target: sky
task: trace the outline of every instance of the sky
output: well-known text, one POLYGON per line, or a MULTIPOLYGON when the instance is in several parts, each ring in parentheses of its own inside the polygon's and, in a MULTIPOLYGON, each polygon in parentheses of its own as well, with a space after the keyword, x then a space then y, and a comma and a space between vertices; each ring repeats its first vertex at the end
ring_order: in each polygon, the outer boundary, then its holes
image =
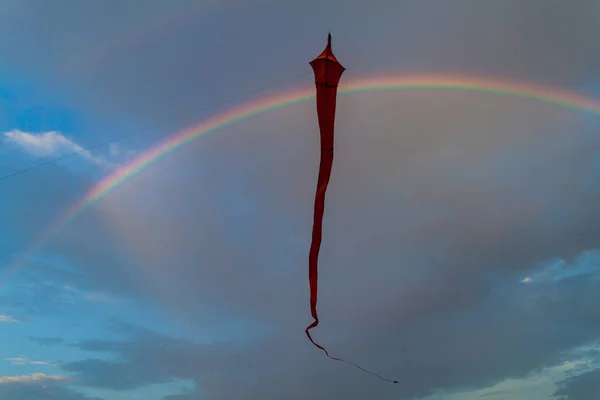
POLYGON ((427 400, 587 400, 600 397, 600 169, 600 114, 541 101, 561 93, 600 102, 600 4, 594 0, 507 0, 484 2, 477 0, 252 0, 160 1, 3 0, 0 4, 0 178, 0 204, 0 399, 123 400, 324 399, 427 400), (273 98, 315 88, 309 62, 323 50, 330 30, 336 57, 346 68, 339 87, 368 79, 390 82, 417 76, 458 76, 462 79, 547 88, 536 99, 495 92, 437 89, 369 90, 338 95, 335 158, 327 200, 320 263, 319 326, 311 332, 330 352, 400 383, 391 385, 348 365, 330 360, 309 342, 303 331, 309 323, 308 254, 319 153, 317 115, 311 99, 261 111, 200 136, 140 168, 130 166, 184 132, 201 132, 204 122, 273 98), (83 201, 118 171, 135 171, 93 202, 83 201), (66 155, 71 156, 22 172, 29 168, 66 155))

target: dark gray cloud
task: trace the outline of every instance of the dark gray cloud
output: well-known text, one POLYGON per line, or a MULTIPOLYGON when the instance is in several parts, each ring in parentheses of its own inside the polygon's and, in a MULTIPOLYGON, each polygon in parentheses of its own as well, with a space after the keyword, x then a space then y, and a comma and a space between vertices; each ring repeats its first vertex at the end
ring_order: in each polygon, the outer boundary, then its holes
POLYGON ((400 380, 400 385, 389 385, 363 374, 352 367, 331 361, 322 356, 318 350, 310 348, 300 329, 296 332, 286 330, 277 335, 243 344, 239 342, 204 344, 174 338, 140 329, 120 328, 116 331, 129 337, 124 341, 87 340, 77 344, 80 349, 114 356, 116 361, 108 361, 94 358, 62 365, 64 370, 75 375, 82 384, 118 390, 132 389, 154 382, 166 382, 176 379, 193 379, 199 390, 194 394, 184 394, 182 398, 226 399, 243 397, 273 399, 282 397, 323 399, 340 396, 350 399, 362 399, 369 395, 381 399, 411 398, 426 395, 436 388, 457 389, 477 388, 511 377, 521 377, 536 369, 559 364, 566 360, 568 351, 584 343, 593 343, 600 333, 595 305, 600 300, 595 284, 586 277, 579 276, 557 282, 503 285, 503 292, 491 292, 477 303, 435 316, 428 315, 410 324, 391 318, 362 336, 326 327, 318 332, 319 337, 341 336, 330 349, 381 373, 400 380))
POLYGON ((54 337, 30 337, 31 340, 39 344, 48 346, 59 345, 64 343, 64 341, 62 338, 54 337))
POLYGON ((63 365, 64 371, 79 373, 81 383, 85 386, 107 388, 117 390, 122 390, 133 389, 156 383, 163 383, 170 380, 169 376, 160 370, 160 365, 154 368, 140 368, 141 364, 135 364, 128 362, 112 362, 95 359, 88 359, 63 365))
POLYGON ((53 241, 51 246, 106 286, 141 296, 186 322, 193 331, 222 328, 231 319, 245 317, 266 330, 270 341, 252 341, 237 354, 187 343, 168 346, 156 356, 157 339, 136 340, 121 345, 96 343, 98 350, 119 352, 124 361, 86 360, 65 366, 90 385, 127 388, 174 379, 193 379, 213 398, 237 398, 248 392, 263 398, 338 396, 422 396, 437 388, 476 387, 558 362, 562 352, 598 337, 595 286, 583 278, 548 286, 519 286, 521 292, 490 295, 509 281, 516 282, 545 260, 561 256, 568 260, 587 249, 598 247, 599 197, 594 161, 600 138, 590 133, 596 129, 572 113, 531 103, 463 94, 415 94, 351 97, 340 101, 338 152, 329 195, 321 274, 320 314, 323 322, 315 334, 331 351, 403 382, 390 388, 343 365, 330 362, 308 344, 301 333, 308 319, 306 265, 316 158, 308 104, 251 121, 200 142, 146 170, 115 191, 53 241), (252 361, 251 373, 234 370, 252 361), (422 102, 428 102, 427 112, 419 111, 422 102), (276 360, 264 354, 281 354, 276 360))
POLYGON ((34 383, 6 383, 1 385, 0 386, 0 397, 4 400, 22 400, 26 399, 45 400, 57 399, 64 400, 102 400, 95 397, 89 397, 62 385, 50 384, 46 383, 42 384, 34 383))
POLYGON ((576 376, 563 383, 561 388, 556 393, 556 394, 560 400, 582 400, 600 397, 600 369, 595 369, 576 376))
POLYGON ((569 85, 587 84, 596 79, 598 45, 593 39, 600 26, 594 16, 598 6, 594 0, 583 0, 568 4, 558 0, 504 1, 498 5, 465 0, 449 3, 442 0, 416 1, 377 0, 367 4, 361 1, 301 1, 276 4, 271 1, 179 3, 175 6, 158 1, 134 2, 128 7, 110 3, 91 6, 64 0, 63 6, 24 2, 10 5, 3 28, 7 32, 18 30, 20 35, 2 35, 0 54, 6 53, 7 67, 30 74, 61 93, 64 101, 92 119, 95 135, 108 136, 116 129, 135 127, 224 99, 240 99, 257 89, 308 70, 307 61, 319 51, 327 31, 334 32, 336 50, 348 69, 347 75, 380 72, 450 71, 509 77, 569 85), (33 28, 22 32, 25 23, 33 28))
POLYGON ((599 243, 597 203, 600 199, 593 162, 600 139, 575 114, 535 104, 457 94, 435 95, 412 94, 351 97, 340 101, 338 153, 328 203, 322 262, 320 306, 322 324, 314 335, 335 353, 402 382, 401 386, 387 386, 344 365, 331 362, 308 344, 302 333, 308 318, 306 264, 316 159, 310 118, 311 104, 252 121, 202 141, 144 171, 110 195, 60 234, 49 246, 83 269, 96 284, 139 296, 168 311, 174 319, 185 320, 192 332, 223 329, 230 320, 243 317, 266 330, 269 340, 247 339, 238 353, 228 346, 214 347, 153 337, 137 338, 125 343, 83 342, 82 349, 117 352, 122 361, 91 359, 64 365, 88 385, 125 389, 173 379, 193 379, 209 398, 238 398, 248 394, 265 399, 343 396, 350 399, 373 395, 383 399, 424 395, 437 388, 477 387, 558 362, 562 352, 598 337, 595 285, 583 278, 540 287, 522 284, 516 293, 496 294, 492 290, 517 281, 541 262, 557 257, 569 259, 599 243), (428 101, 428 112, 419 112, 420 103, 428 101))
MULTIPOLYGON (((83 272, 76 278, 83 287, 102 288, 150 302, 196 333, 240 330, 226 325, 241 318, 265 330, 239 342, 211 345, 139 332, 122 342, 83 341, 81 349, 118 354, 118 362, 90 358, 62 366, 90 386, 126 389, 174 379, 193 379, 208 398, 394 398, 424 395, 438 388, 476 387, 558 362, 562 352, 598 337, 597 290, 589 276, 543 285, 510 286, 542 261, 560 256, 569 260, 585 250, 600 247, 598 202, 600 195, 595 159, 600 143, 597 121, 582 120, 576 113, 522 100, 492 98, 487 95, 406 92, 355 95, 339 99, 337 126, 337 152, 327 206, 320 286, 321 325, 314 335, 335 353, 403 382, 389 387, 344 365, 333 363, 308 344, 302 333, 308 318, 306 263, 318 152, 314 104, 300 105, 239 124, 187 147, 140 173, 72 223, 44 248, 63 256, 83 272)), ((39 4, 29 30, 15 43, 14 36, 0 34, 0 53, 12 69, 34 73, 48 87, 60 88, 65 103, 77 105, 98 137, 115 133, 107 125, 123 128, 146 124, 217 100, 245 97, 251 90, 309 70, 307 61, 320 51, 327 30, 334 31, 336 53, 348 70, 346 77, 378 72, 450 71, 512 77, 578 87, 597 83, 597 2, 523 1, 511 0, 496 4, 464 0, 440 1, 310 2, 253 2, 207 14, 191 12, 171 27, 95 63, 65 74, 64 58, 87 47, 110 19, 122 28, 141 22, 134 7, 120 13, 106 5, 60 7, 39 4), (38 52, 25 50, 41 36, 49 42, 38 52)), ((34 174, 40 185, 10 185, 13 204, 0 215, 24 239, 90 188, 88 179, 69 177, 58 165, 34 174), (32 210, 27 219, 16 213, 17 205, 32 210)), ((0 28, 8 31, 29 13, 27 2, 12 4, 12 18, 0 28)), ((155 142, 147 137, 127 145, 155 142)), ((163 130, 171 132, 191 118, 163 130)))
MULTIPOLYGON (((414 284, 407 279, 424 279, 437 273, 464 286, 477 279, 480 268, 530 268, 534 263, 557 256, 572 257, 582 250, 596 246, 594 202, 598 193, 593 185, 596 138, 566 132, 581 127, 576 125, 550 126, 569 114, 551 115, 557 110, 520 103, 512 107, 508 101, 492 100, 478 107, 475 100, 449 95, 429 104, 435 119, 426 122, 427 115, 415 115, 418 106, 403 96, 374 111, 369 104, 376 96, 341 101, 339 148, 328 202, 327 241, 323 255, 325 280, 334 284, 333 290, 353 296, 351 289, 368 291, 365 280, 377 288, 384 279, 389 290, 400 294, 414 284), (460 104, 439 115, 451 99, 460 104), (498 116, 481 115, 486 107, 493 107, 498 116), (364 269, 367 264, 377 264, 379 268, 364 269), (580 182, 592 179, 587 187, 580 182), (401 131, 394 127, 401 120, 401 131)), ((120 279, 135 273, 150 286, 159 282, 163 290, 182 298, 177 307, 197 307, 199 296, 210 301, 240 304, 238 297, 245 296, 245 307, 260 311, 276 306, 261 286, 272 279, 283 279, 274 291, 284 298, 302 299, 305 293, 289 286, 303 280, 303 265, 309 238, 316 154, 311 151, 315 137, 306 135, 313 125, 294 116, 313 108, 308 106, 247 124, 233 134, 226 132, 190 147, 126 183, 91 212, 103 221, 90 242, 102 235, 102 245, 74 247, 73 242, 84 240, 75 228, 63 233, 61 248, 80 262, 98 264, 98 273, 118 269, 118 259, 102 252, 106 248, 131 257, 141 270, 119 269, 120 279), (274 132, 277 124, 285 133, 274 132), (196 185, 188 184, 193 174, 196 185)), ((445 285, 439 295, 453 286, 445 285)), ((427 101, 424 95, 413 101, 427 101)))
POLYGON ((174 395, 170 395, 165 397, 164 400, 194 400, 198 398, 198 395, 196 394, 178 394, 174 395))
POLYGON ((199 397, 198 393, 194 391, 191 391, 186 393, 169 395, 163 398, 163 400, 195 400, 199 397))
POLYGON ((481 395, 482 398, 498 396, 507 394, 509 392, 505 390, 498 390, 496 391, 495 391, 481 395))

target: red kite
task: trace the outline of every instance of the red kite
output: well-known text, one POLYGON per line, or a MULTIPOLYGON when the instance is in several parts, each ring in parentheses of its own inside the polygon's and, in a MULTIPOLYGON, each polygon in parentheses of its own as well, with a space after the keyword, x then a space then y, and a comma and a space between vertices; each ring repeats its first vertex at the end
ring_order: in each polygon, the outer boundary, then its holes
POLYGON ((311 342, 325 353, 331 359, 344 362, 355 366, 363 371, 376 376, 385 381, 397 383, 366 370, 356 364, 329 355, 328 351, 312 339, 309 330, 317 326, 319 322, 317 311, 318 277, 318 258, 322 236, 322 225, 324 212, 325 194, 329 181, 333 162, 334 130, 337 88, 342 74, 345 70, 332 53, 331 44, 331 34, 328 34, 328 45, 323 52, 310 63, 315 75, 317 111, 320 131, 321 155, 317 186, 314 207, 314 218, 312 234, 312 241, 309 256, 310 309, 314 322, 307 327, 305 332, 311 342))

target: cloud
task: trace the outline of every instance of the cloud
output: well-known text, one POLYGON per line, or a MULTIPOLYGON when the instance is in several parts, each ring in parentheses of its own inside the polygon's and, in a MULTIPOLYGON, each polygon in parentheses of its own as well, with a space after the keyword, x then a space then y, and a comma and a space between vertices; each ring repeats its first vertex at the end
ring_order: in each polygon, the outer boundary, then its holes
MULTIPOLYGON (((490 398, 502 400, 517 398, 540 399, 554 399, 557 394, 557 387, 563 386, 565 381, 575 380, 586 375, 598 366, 598 361, 593 358, 593 353, 598 351, 596 346, 583 346, 570 351, 564 352, 563 356, 571 359, 551 365, 546 365, 541 368, 537 368, 520 377, 511 377, 484 387, 474 389, 460 390, 452 392, 440 391, 419 400, 475 400, 485 398, 490 398)), ((588 397, 594 393, 588 392, 588 397)), ((561 400, 568 400, 563 398, 559 396, 561 400)))
MULTIPOLYGON (((586 372, 581 369, 592 350, 578 347, 582 343, 593 341, 597 334, 583 329, 599 315, 594 308, 589 309, 578 307, 584 301, 594 304, 600 300, 595 285, 580 276, 559 283, 539 284, 533 289, 538 296, 531 301, 531 286, 507 283, 504 294, 491 293, 480 299, 478 304, 445 311, 443 317, 418 319, 409 326, 392 320, 374 333, 379 341, 368 340, 344 331, 334 330, 341 338, 333 347, 334 351, 388 376, 400 380, 401 385, 385 385, 349 366, 329 361, 317 351, 306 351, 307 341, 290 327, 264 339, 254 339, 246 343, 230 342, 206 344, 170 337, 142 329, 115 327, 115 333, 128 336, 127 340, 85 340, 77 345, 82 351, 112 354, 116 361, 94 358, 63 364, 62 369, 76 376, 83 385, 120 390, 129 390, 145 386, 152 382, 168 382, 175 379, 190 379, 196 381, 197 391, 193 393, 174 395, 174 399, 195 398, 201 395, 208 399, 235 398, 243 397, 273 399, 284 397, 325 399, 334 394, 350 399, 361 399, 368 395, 383 399, 423 397, 427 400, 438 399, 425 397, 437 388, 449 394, 452 388, 462 388, 466 399, 505 390, 515 395, 553 392, 555 384, 573 371, 586 372), (550 369, 539 372, 539 365, 553 365, 550 369)), ((325 328, 326 335, 333 331, 325 328)))
POLYGON ((11 316, 7 315, 0 315, 0 323, 15 323, 19 322, 18 320, 11 316))
POLYGON ((0 377, 0 384, 21 383, 35 382, 58 381, 68 381, 69 377, 61 375, 47 375, 43 373, 34 373, 30 375, 10 376, 4 376, 0 377))
POLYGON ((22 282, 19 286, 14 282, 4 293, 0 294, 0 298, 5 305, 13 310, 17 310, 24 318, 28 317, 61 313, 69 307, 73 305, 77 300, 72 294, 64 290, 61 285, 43 279, 43 275, 33 267, 23 275, 22 282))
POLYGON ((108 152, 111 157, 115 158, 121 156, 126 156, 124 157, 129 158, 133 157, 138 154, 138 151, 132 150, 125 150, 120 144, 113 142, 109 144, 108 152))
POLYGON ((545 264, 545 267, 536 272, 530 279, 534 280, 537 282, 557 281, 567 279, 578 276, 583 275, 591 277, 595 275, 600 269, 600 251, 587 251, 579 255, 576 259, 571 262, 561 258, 551 260, 545 264))
POLYGON ((124 304, 124 298, 113 294, 109 291, 95 285, 93 281, 81 276, 81 274, 42 263, 32 258, 22 262, 23 271, 19 275, 19 279, 15 279, 7 289, 0 295, 0 299, 6 308, 18 313, 24 318, 39 317, 51 315, 59 315, 72 314, 75 308, 88 308, 98 304, 113 305, 124 304))
MULTIPOLYGON (((336 157, 328 199, 321 263, 320 310, 322 324, 314 334, 335 353, 403 382, 391 389, 347 366, 329 361, 301 335, 308 321, 306 263, 318 153, 314 103, 300 105, 232 126, 166 157, 113 192, 68 227, 45 248, 69 260, 97 285, 90 290, 135 296, 184 321, 190 336, 236 332, 241 349, 146 337, 114 343, 84 341, 83 346, 111 349, 121 360, 89 359, 69 366, 90 384, 133 387, 176 377, 192 377, 208 398, 388 398, 423 396, 439 388, 482 387, 512 376, 522 376, 541 365, 557 365, 562 352, 596 336, 598 291, 589 280, 598 276, 596 272, 560 279, 539 280, 534 268, 558 257, 568 264, 583 251, 600 247, 598 171, 592 164, 599 147, 598 125, 585 128, 576 113, 524 101, 471 94, 409 92, 344 96, 338 103, 336 157), (133 369, 131 379, 116 373, 133 369), (535 284, 518 283, 529 276, 535 284), (275 349, 283 356, 270 358, 275 349)), ((497 4, 459 0, 455 2, 379 1, 377 6, 348 2, 336 25, 338 55, 350 74, 412 71, 457 72, 507 78, 516 77, 576 87, 598 79, 597 5, 590 2, 509 1, 497 4)), ((179 24, 145 46, 82 77, 67 76, 57 84, 89 94, 80 102, 108 120, 148 126, 159 118, 214 101, 214 96, 236 99, 250 91, 292 71, 310 71, 306 64, 330 22, 327 11, 338 10, 339 2, 319 2, 322 12, 315 19, 314 2, 292 2, 270 14, 236 12, 243 20, 220 24, 196 24, 197 34, 177 35, 188 24, 179 24), (179 70, 173 75, 173 54, 156 57, 171 42, 192 50, 177 53, 179 70), (203 56, 228 48, 217 63, 203 63, 203 56), (268 70, 257 68, 263 58, 278 63, 268 70), (217 37, 217 41, 188 41, 185 37, 217 37), (281 50, 273 59, 272 45, 281 50), (237 66, 234 75, 224 65, 237 66)), ((72 186, 83 190, 86 185, 39 172, 40 183, 18 193, 30 215, 24 222, 17 206, 5 213, 18 230, 78 199, 63 195, 72 186), (30 192, 59 206, 32 204, 30 192)), ((13 35, 26 45, 10 46, 21 51, 4 58, 15 70, 50 69, 48 58, 63 59, 74 50, 59 43, 38 53, 29 50, 39 34, 13 35)), ((90 12, 75 6, 57 34, 78 41, 86 35, 71 32, 94 31, 80 15, 90 12)), ((65 12, 48 7, 30 12, 34 22, 65 12)), ((99 5, 99 25, 119 16, 99 5)), ((20 32, 17 18, 3 28, 20 32)))
POLYGON ((109 146, 109 154, 114 157, 118 156, 121 152, 121 150, 119 144, 115 143, 110 143, 109 146))
POLYGON ((102 400, 95 397, 89 397, 62 385, 63 381, 51 380, 38 380, 25 382, 17 381, 13 381, 9 383, 0 384, 0 397, 4 400, 21 400, 25 399, 48 400, 53 400, 57 399, 64 400, 102 400))
POLYGON ((160 368, 149 368, 139 369, 138 366, 129 362, 113 362, 96 359, 87 359, 63 365, 63 370, 75 373, 78 378, 80 383, 86 386, 100 388, 106 388, 116 390, 128 390, 137 388, 156 383, 163 383, 172 380, 168 375, 157 373, 160 368))
POLYGON ((34 337, 30 337, 29 339, 41 345, 52 346, 59 345, 64 343, 64 339, 56 337, 54 338, 34 337))
POLYGON ((90 291, 86 292, 69 285, 64 285, 65 290, 90 302, 95 303, 114 304, 118 304, 122 303, 122 299, 121 299, 116 296, 104 291, 90 291))
POLYGON ((198 398, 198 394, 191 393, 189 394, 179 394, 169 395, 164 398, 164 400, 197 400, 198 398))
POLYGON ((84 298, 89 301, 96 303, 119 304, 121 303, 121 300, 118 298, 105 292, 89 292, 84 295, 84 298))
POLYGON ((80 290, 68 285, 63 286, 67 291, 76 295, 90 302, 95 303, 114 304, 118 304, 122 303, 122 299, 114 295, 104 291, 84 291, 80 290))
POLYGON ((483 394, 481 394, 481 398, 498 396, 502 395, 506 395, 510 393, 509 392, 508 390, 496 390, 483 394))
POLYGON ((53 131, 36 134, 29 133, 18 130, 14 130, 3 133, 5 143, 19 148, 34 157, 38 158, 59 157, 74 153, 77 153, 88 161, 100 166, 111 166, 102 156, 94 156, 88 151, 76 143, 68 139, 59 132, 53 131))
POLYGON ((597 368, 582 374, 577 375, 569 379, 565 380, 555 394, 560 400, 586 400, 600 397, 600 368, 597 368))
POLYGON ((49 362, 41 361, 35 361, 23 356, 18 357, 8 358, 6 360, 10 362, 14 365, 41 365, 52 366, 56 364, 54 364, 49 362))
POLYGON ((237 332, 238 340, 225 346, 139 334, 124 342, 82 341, 81 350, 115 353, 119 361, 91 358, 63 366, 88 385, 123 390, 175 379, 193 379, 207 398, 365 398, 424 397, 434 391, 485 387, 511 377, 523 377, 540 366, 560 364, 563 352, 595 338, 599 296, 593 279, 598 277, 595 258, 582 256, 599 245, 598 178, 593 162, 600 139, 573 114, 546 106, 471 95, 429 93, 358 96, 340 100, 339 117, 340 136, 326 219, 326 229, 321 261, 320 302, 321 323, 315 337, 335 354, 403 383, 388 387, 346 365, 329 361, 301 335, 308 321, 306 264, 318 153, 303 132, 314 130, 311 103, 221 132, 144 171, 107 196, 86 215, 86 224, 61 233, 48 248, 66 257, 111 293, 132 295, 156 305, 168 315, 179 317, 192 332, 237 332), (574 273, 559 279, 536 279, 560 258, 574 273), (530 277, 536 284, 520 284, 522 277, 530 277), (187 179, 192 165, 195 185, 187 179), (588 177, 595 185, 581 184, 588 177), (429 110, 418 112, 424 102, 429 110))

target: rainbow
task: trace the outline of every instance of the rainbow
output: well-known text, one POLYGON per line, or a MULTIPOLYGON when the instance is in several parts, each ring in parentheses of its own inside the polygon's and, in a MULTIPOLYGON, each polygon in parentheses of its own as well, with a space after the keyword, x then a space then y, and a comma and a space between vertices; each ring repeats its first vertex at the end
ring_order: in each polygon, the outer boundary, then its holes
MULTIPOLYGON (((126 181, 153 163, 194 141, 225 127, 255 116, 314 99, 314 88, 310 86, 268 96, 251 101, 212 117, 175 135, 156 147, 136 158, 130 163, 104 178, 42 234, 34 243, 25 254, 30 254, 47 240, 65 227, 68 223, 126 181)), ((355 93, 406 90, 425 90, 473 92, 527 99, 556 106, 600 115, 600 102, 585 96, 556 88, 534 85, 522 82, 511 82, 492 79, 445 75, 402 75, 381 77, 356 79, 349 81, 342 80, 339 90, 341 96, 355 93)))
MULTIPOLYGON (((448 76, 417 76, 384 77, 359 79, 340 85, 339 94, 344 95, 355 93, 402 90, 432 90, 478 92, 526 99, 574 110, 589 112, 600 115, 600 102, 585 96, 553 88, 538 86, 517 82, 496 81, 489 79, 448 76)), ((135 159, 129 164, 105 178, 84 196, 66 215, 61 226, 98 201, 118 186, 151 164, 193 141, 240 121, 265 113, 314 99, 314 88, 310 87, 277 94, 252 101, 217 115, 177 134, 151 150, 135 159)))

